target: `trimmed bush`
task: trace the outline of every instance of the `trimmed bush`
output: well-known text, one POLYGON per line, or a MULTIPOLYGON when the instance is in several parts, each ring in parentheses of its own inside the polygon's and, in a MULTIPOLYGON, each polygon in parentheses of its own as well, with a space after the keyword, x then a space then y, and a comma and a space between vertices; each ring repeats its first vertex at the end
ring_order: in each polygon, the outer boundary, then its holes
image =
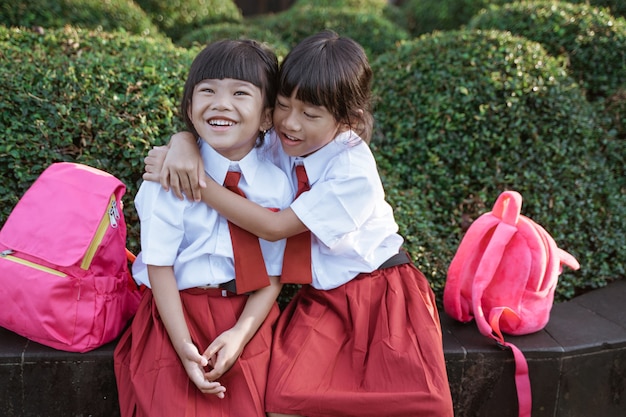
POLYGON ((539 43, 498 31, 452 31, 423 36, 381 56, 373 63, 375 73, 374 90, 376 101, 375 116, 378 127, 372 145, 381 161, 381 168, 399 191, 389 196, 402 225, 416 225, 401 231, 409 237, 410 252, 430 254, 431 269, 426 272, 437 285, 442 286, 451 257, 464 233, 464 227, 492 206, 499 193, 507 189, 518 190, 524 198, 523 213, 541 224, 552 234, 559 245, 577 257, 583 267, 577 272, 565 271, 558 289, 559 297, 570 298, 580 287, 604 285, 608 280, 624 275, 626 257, 623 219, 626 215, 626 199, 611 171, 610 162, 603 154, 609 145, 595 120, 592 108, 575 82, 569 77, 559 61, 549 55, 539 43), (416 236, 428 226, 433 228, 436 238, 416 236), (419 249, 431 243, 450 245, 447 251, 436 246, 419 249), (413 197, 415 210, 405 209, 413 197))
POLYGON ((608 144, 605 154, 609 160, 609 164, 617 181, 618 187, 615 192, 626 194, 626 153, 625 149, 626 139, 626 84, 614 94, 604 100, 600 100, 594 103, 598 114, 604 128, 608 144))
POLYGON ((405 30, 407 26, 406 18, 400 8, 387 0, 296 0, 291 7, 292 9, 299 8, 310 8, 343 9, 351 9, 369 13, 385 18, 393 22, 405 30))
POLYGON ((272 48, 280 60, 285 57, 289 50, 282 39, 270 30, 253 22, 245 22, 239 23, 222 23, 211 25, 192 31, 176 42, 179 46, 188 47, 202 45, 221 39, 227 38, 242 39, 242 38, 253 39, 265 43, 272 48))
POLYGON ((471 19, 471 17, 492 2, 488 0, 407 0, 399 7, 404 11, 407 21, 407 29, 412 35, 417 36, 437 30, 441 31, 461 28, 464 25, 471 19))
POLYGON ((607 9, 602 9, 581 4, 573 4, 565 2, 538 1, 534 2, 516 3, 491 7, 475 16, 468 24, 468 29, 485 29, 508 30, 513 33, 541 43, 551 55, 564 57, 568 65, 568 72, 585 88, 588 98, 593 100, 599 97, 605 97, 614 93, 626 78, 626 20, 622 18, 614 18, 607 9))
POLYGON ((328 8, 332 7, 339 8, 344 8, 348 7, 358 9, 372 11, 382 11, 387 6, 388 2, 387 0, 296 0, 291 7, 293 8, 304 7, 324 7, 328 8))
MULTIPOLYGON (((416 36, 436 30, 443 31, 463 28, 470 21, 472 17, 483 9, 490 6, 514 3, 525 3, 524 1, 512 0, 406 0, 400 7, 406 16, 407 22, 405 27, 412 35, 416 36)), ((616 16, 626 16, 626 3, 622 0, 563 0, 559 3, 578 3, 610 8, 612 14, 616 16)))
MULTIPOLYGON (((614 94, 610 96, 602 103, 604 105, 600 108, 600 112, 605 115, 605 126, 609 132, 608 133, 616 137, 617 140, 623 147, 626 140, 626 85, 620 88, 614 94)), ((621 157, 624 158, 626 155, 622 147, 621 157)))
POLYGON ((281 13, 259 17, 255 21, 258 26, 265 27, 274 33, 280 34, 289 48, 291 48, 308 36, 325 29, 331 29, 344 36, 351 37, 362 45, 370 58, 385 52, 401 40, 408 39, 409 35, 406 31, 380 15, 365 11, 359 11, 347 8, 319 8, 302 6, 290 9, 281 13))
POLYGON ((619 16, 626 17, 626 2, 622 0, 567 0, 571 3, 575 3, 588 4, 592 6, 603 7, 610 9, 611 13, 615 16, 619 16))
POLYGON ((191 31, 213 23, 238 22, 242 20, 242 14, 233 1, 229 0, 135 0, 138 5, 150 16, 155 24, 168 36, 173 40, 176 41, 191 31))
POLYGON ((0 0, 0 25, 30 28, 36 26, 47 28, 61 28, 68 25, 90 29, 101 29, 107 31, 122 29, 130 33, 155 36, 158 32, 157 27, 153 25, 149 17, 131 0, 112 0, 106 1, 94 0, 0 0))
POLYGON ((139 223, 132 202, 143 172, 143 159, 152 145, 165 143, 172 133, 184 127, 178 117, 178 106, 184 83, 193 55, 167 41, 118 33, 95 32, 71 28, 46 31, 43 35, 29 31, 0 27, 0 130, 3 135, 0 148, 0 227, 28 187, 49 164, 59 161, 79 162, 102 169, 120 178, 128 188, 124 210, 129 226, 129 247, 137 251, 139 223))

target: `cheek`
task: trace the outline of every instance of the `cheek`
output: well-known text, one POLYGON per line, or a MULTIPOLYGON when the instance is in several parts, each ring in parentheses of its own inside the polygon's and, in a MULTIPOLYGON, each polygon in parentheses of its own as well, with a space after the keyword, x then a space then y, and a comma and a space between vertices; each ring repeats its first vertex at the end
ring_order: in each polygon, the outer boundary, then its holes
POLYGON ((281 123, 284 118, 284 112, 279 110, 278 111, 276 107, 272 115, 272 120, 275 125, 279 125, 281 123))

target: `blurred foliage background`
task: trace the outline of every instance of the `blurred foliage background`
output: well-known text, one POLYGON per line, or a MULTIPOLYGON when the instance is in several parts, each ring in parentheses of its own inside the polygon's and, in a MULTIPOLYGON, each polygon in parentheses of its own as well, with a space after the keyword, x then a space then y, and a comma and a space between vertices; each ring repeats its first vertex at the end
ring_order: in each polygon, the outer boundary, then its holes
MULTIPOLYGON (((268 43, 282 60, 291 47, 308 35, 328 27, 363 44, 375 73, 373 85, 376 128, 371 145, 406 246, 441 300, 447 268, 469 224, 481 214, 490 210, 500 192, 514 188, 524 196, 523 213, 550 231, 559 246, 574 255, 582 263, 579 271, 564 270, 556 290, 559 301, 624 277, 626 261, 626 178, 624 170, 626 151, 626 3, 620 0, 570 1, 409 0, 392 2, 377 0, 295 0, 284 10, 244 15, 235 1, 104 0, 0 0, 0 226, 26 189, 49 164, 58 161, 80 162, 108 171, 126 183, 125 210, 131 251, 139 251, 139 227, 132 200, 140 184, 144 157, 152 146, 162 144, 183 127, 177 110, 190 61, 205 43, 225 37, 250 37, 268 43)), ((281 296, 281 303, 288 301, 296 287, 288 287, 281 296)))

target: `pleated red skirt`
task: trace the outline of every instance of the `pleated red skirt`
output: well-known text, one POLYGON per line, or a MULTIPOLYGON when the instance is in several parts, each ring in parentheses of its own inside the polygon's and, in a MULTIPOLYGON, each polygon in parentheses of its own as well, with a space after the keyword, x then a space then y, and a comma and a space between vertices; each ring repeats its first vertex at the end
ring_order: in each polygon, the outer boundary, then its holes
POLYGON ((386 416, 401 417, 453 417, 453 409, 443 353, 441 329, 433 293, 424 275, 410 263, 360 275, 348 283, 330 291, 319 291, 310 286, 303 287, 288 305, 278 321, 274 337, 266 397, 266 410, 270 412, 315 417, 337 417, 341 416, 376 417, 386 416))
MULTIPOLYGON (((265 417, 264 400, 273 328, 279 313, 278 306, 274 305, 266 320, 244 349, 242 354, 230 370, 218 380, 226 387, 225 399, 220 399, 213 395, 201 393, 189 379, 171 343, 161 320, 151 290, 146 290, 131 325, 122 336, 114 352, 114 365, 121 413, 121 417, 187 417, 200 416, 223 417, 240 416, 265 417)), ((247 296, 220 297, 213 292, 200 289, 189 289, 180 292, 186 320, 194 343, 202 354, 214 338, 235 324, 247 301, 247 296)))

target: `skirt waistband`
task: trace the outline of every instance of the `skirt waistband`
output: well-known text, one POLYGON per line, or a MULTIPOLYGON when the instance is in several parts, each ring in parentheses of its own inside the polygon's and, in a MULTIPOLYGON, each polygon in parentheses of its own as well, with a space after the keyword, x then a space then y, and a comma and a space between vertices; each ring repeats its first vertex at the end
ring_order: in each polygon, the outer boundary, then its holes
POLYGON ((388 259, 382 264, 380 265, 378 269, 383 269, 404 264, 408 264, 412 262, 407 252, 401 249, 399 252, 388 259))
POLYGON ((236 293, 235 280, 233 280, 223 283, 216 287, 210 286, 202 286, 191 288, 183 291, 193 294, 202 295, 218 296, 223 297, 233 297, 240 296, 236 293))

